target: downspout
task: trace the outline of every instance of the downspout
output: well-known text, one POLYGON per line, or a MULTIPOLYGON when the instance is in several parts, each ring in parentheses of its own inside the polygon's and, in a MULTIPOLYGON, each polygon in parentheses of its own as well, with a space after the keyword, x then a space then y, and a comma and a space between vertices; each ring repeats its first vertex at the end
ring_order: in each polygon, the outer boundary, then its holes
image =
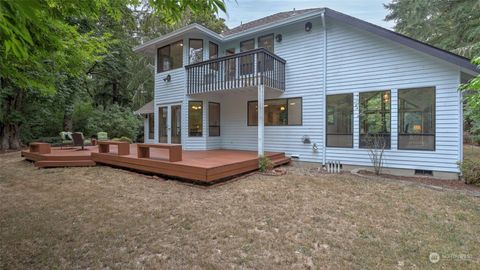
POLYGON ((326 163, 326 138, 327 134, 326 129, 326 122, 327 112, 326 99, 327 77, 327 33, 325 15, 325 11, 323 11, 321 15, 322 24, 323 30, 323 81, 322 98, 323 102, 322 123, 323 136, 322 159, 322 164, 325 165, 326 163))

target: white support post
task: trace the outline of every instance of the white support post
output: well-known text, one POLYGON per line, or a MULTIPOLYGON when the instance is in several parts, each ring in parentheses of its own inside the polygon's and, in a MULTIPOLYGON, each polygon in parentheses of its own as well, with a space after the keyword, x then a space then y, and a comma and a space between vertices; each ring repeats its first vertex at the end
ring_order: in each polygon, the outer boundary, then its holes
POLYGON ((258 86, 258 133, 257 131, 258 139, 258 154, 259 156, 264 155, 264 86, 261 82, 258 86))

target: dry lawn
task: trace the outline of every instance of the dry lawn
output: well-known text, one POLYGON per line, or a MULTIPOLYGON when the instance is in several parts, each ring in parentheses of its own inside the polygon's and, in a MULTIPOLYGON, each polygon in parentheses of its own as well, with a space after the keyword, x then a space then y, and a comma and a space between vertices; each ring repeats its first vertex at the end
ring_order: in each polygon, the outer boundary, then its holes
POLYGON ((5 269, 103 269, 225 269, 229 268, 262 269, 373 269, 469 269, 480 268, 480 198, 456 192, 434 190, 398 181, 372 181, 348 175, 315 175, 301 169, 291 168, 286 176, 274 177, 254 174, 239 180, 208 188, 204 188, 183 184, 176 181, 166 181, 107 167, 44 169, 39 170, 21 159, 18 153, 0 154, 0 268, 5 269), (431 252, 438 252, 442 258, 435 265, 428 260, 431 252))

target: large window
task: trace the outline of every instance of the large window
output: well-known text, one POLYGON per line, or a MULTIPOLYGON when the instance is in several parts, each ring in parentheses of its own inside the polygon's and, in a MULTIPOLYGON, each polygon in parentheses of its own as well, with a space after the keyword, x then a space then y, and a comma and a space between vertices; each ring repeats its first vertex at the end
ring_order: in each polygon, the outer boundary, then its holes
POLYGON ((148 139, 153 140, 154 138, 154 115, 155 114, 151 113, 147 115, 148 121, 148 139))
MULTIPOLYGON (((264 105, 264 125, 269 126, 299 125, 302 125, 302 98, 289 98, 287 99, 277 99, 265 100, 264 105)), ((258 125, 258 101, 248 101, 248 126, 254 126, 258 125)))
POLYGON ((372 147, 375 145, 384 145, 386 149, 390 149, 391 134, 391 96, 390 91, 379 91, 375 92, 360 93, 359 97, 360 99, 360 143, 359 141, 360 148, 367 148, 372 147))
MULTIPOLYGON (((254 58, 253 54, 251 55, 241 56, 240 61, 240 74, 243 75, 249 74, 253 73, 253 66, 254 58)), ((254 39, 249 39, 251 40, 242 41, 240 44, 240 52, 243 52, 254 49, 255 43, 254 39)))
POLYGON ((338 147, 353 148, 353 134, 352 129, 353 123, 352 119, 353 111, 353 94, 339 94, 337 95, 331 95, 327 96, 327 122, 326 120, 327 127, 326 129, 327 133, 326 144, 329 147, 338 147))
POLYGON ((157 51, 157 73, 166 71, 182 67, 183 63, 183 41, 179 41, 160 48, 157 51))
POLYGON ((399 128, 398 139, 398 149, 411 150, 435 150, 435 90, 432 86, 428 88, 402 89, 398 91, 399 108, 398 117, 399 128))
POLYGON ((189 136, 194 137, 200 137, 202 136, 203 126, 203 102, 201 101, 189 101, 188 114, 188 132, 189 136))
POLYGON ((209 115, 209 136, 213 137, 214 136, 220 136, 220 103, 209 102, 209 107, 208 111, 209 115))
POLYGON ((197 63, 203 61, 203 40, 201 39, 190 39, 189 42, 189 63, 192 64, 197 63))

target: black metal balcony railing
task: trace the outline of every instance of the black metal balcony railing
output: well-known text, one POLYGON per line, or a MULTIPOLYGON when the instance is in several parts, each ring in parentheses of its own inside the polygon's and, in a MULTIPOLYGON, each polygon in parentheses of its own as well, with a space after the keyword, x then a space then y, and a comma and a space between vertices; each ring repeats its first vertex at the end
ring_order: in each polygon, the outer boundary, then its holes
POLYGON ((209 60, 185 66, 187 73, 187 94, 197 94, 215 91, 257 86, 263 84, 264 86, 283 91, 285 90, 285 60, 263 48, 260 48, 231 55, 209 60))

